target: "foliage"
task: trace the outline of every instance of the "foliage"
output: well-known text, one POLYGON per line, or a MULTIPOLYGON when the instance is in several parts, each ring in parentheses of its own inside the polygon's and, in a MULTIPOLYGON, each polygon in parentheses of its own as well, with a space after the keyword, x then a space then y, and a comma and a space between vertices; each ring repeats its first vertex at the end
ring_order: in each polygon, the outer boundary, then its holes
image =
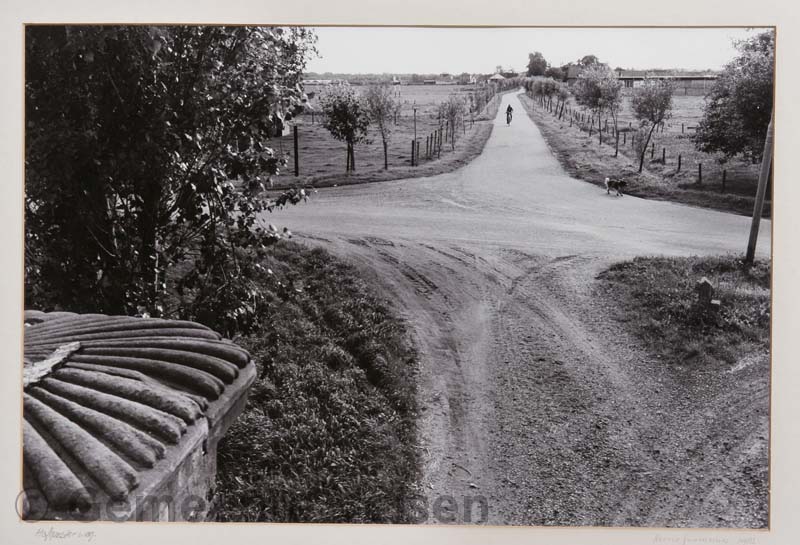
MULTIPOLYGON (((263 247, 284 236, 257 221, 260 213, 305 198, 300 189, 287 192, 277 201, 260 192, 284 162, 266 143, 301 102, 300 78, 307 56, 313 52, 314 35, 305 29, 198 26, 28 26, 26 32, 26 303, 38 307, 127 314, 145 311, 155 315, 171 312, 163 306, 167 291, 177 287, 204 293, 247 290, 242 280, 251 264, 243 262, 238 250, 263 247), (181 263, 180 276, 172 269, 181 263)), ((240 301, 231 301, 218 311, 246 312, 240 301)))
POLYGON ((527 76, 540 76, 544 75, 547 68, 547 62, 543 56, 539 51, 534 53, 529 53, 529 60, 527 66, 527 76))
POLYGON ((545 77, 551 78, 557 81, 564 81, 566 78, 566 70, 559 67, 548 67, 544 74, 545 77))
POLYGON ((528 95, 533 98, 538 98, 539 102, 543 107, 552 108, 552 98, 556 98, 555 114, 559 117, 563 114, 563 110, 570 95, 567 85, 550 77, 534 77, 526 79, 523 85, 528 95))
POLYGON ((770 30, 738 43, 739 55, 726 66, 711 89, 703 117, 693 138, 698 149, 707 153, 720 152, 729 158, 740 154, 745 158, 755 163, 761 160, 766 132, 773 108, 773 72, 775 43, 774 32, 770 30))
POLYGON ((366 104, 366 109, 371 122, 377 125, 383 142, 384 152, 384 168, 388 171, 388 143, 391 132, 391 128, 390 121, 398 109, 398 102, 394 98, 394 92, 391 86, 387 85, 373 85, 368 88, 364 96, 364 100, 366 104))
POLYGON ((525 84, 525 88, 529 95, 533 97, 537 97, 544 100, 549 100, 554 95, 558 94, 561 87, 559 83, 551 78, 539 77, 534 77, 526 80, 525 84))
POLYGON ((406 340, 404 324, 368 289, 354 268, 335 259, 322 249, 309 249, 283 241, 269 248, 262 264, 273 273, 267 315, 278 316, 266 331, 236 340, 251 352, 259 371, 245 409, 220 443, 217 479, 218 520, 301 522, 408 522, 406 505, 416 479, 415 401, 414 392, 415 354, 406 340))
POLYGON ((634 89, 631 99, 631 106, 635 117, 640 123, 640 128, 646 132, 646 138, 637 137, 637 144, 640 144, 639 150, 639 173, 643 168, 644 157, 654 129, 671 117, 672 109, 672 98, 674 90, 674 83, 667 79, 646 79, 641 86, 634 89))
MULTIPOLYGON (((598 119, 598 128, 601 124, 601 114, 605 112, 612 117, 616 129, 618 113, 622 102, 622 84, 613 72, 606 66, 595 63, 586 68, 580 75, 575 86, 574 93, 577 102, 595 113, 598 119)), ((598 131, 600 143, 602 143, 602 130, 598 131)))
POLYGON ((599 59, 595 55, 586 55, 577 61, 577 64, 584 67, 590 67, 599 65, 599 59))
POLYGON ((621 311, 625 316, 625 321, 634 325, 634 332, 653 346, 656 353, 665 354, 668 362, 680 365, 693 362, 700 363, 734 364, 743 352, 756 346, 761 350, 767 350, 769 345, 770 311, 770 263, 759 261, 752 267, 746 267, 742 260, 730 257, 720 258, 694 258, 637 258, 632 261, 616 264, 598 277, 614 291, 613 296, 621 302, 621 311), (719 310, 715 312, 699 304, 695 290, 695 282, 705 275, 715 286, 714 297, 721 302, 719 310))
POLYGON ((451 94, 448 99, 440 104, 440 116, 446 121, 450 128, 451 142, 452 149, 455 150, 455 130, 459 123, 463 123, 463 117, 466 112, 466 106, 463 98, 455 94, 451 94))
POLYGON ((324 125, 331 133, 335 139, 343 141, 347 143, 346 172, 355 171, 354 145, 366 139, 367 131, 370 121, 366 105, 360 96, 350 87, 345 84, 331 88, 320 100, 325 117, 324 125))

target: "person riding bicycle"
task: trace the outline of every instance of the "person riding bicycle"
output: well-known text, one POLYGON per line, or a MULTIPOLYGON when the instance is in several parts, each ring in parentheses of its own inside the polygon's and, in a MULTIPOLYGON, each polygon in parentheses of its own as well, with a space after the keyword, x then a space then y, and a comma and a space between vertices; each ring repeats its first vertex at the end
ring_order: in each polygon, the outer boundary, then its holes
POLYGON ((513 110, 512 106, 509 104, 506 110, 507 120, 507 124, 510 124, 512 116, 513 110))

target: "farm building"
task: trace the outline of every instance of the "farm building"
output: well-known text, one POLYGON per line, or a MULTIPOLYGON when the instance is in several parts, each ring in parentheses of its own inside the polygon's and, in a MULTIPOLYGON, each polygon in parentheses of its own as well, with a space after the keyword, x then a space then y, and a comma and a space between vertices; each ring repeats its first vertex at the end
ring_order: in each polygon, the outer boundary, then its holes
POLYGON ((666 70, 617 70, 617 74, 619 79, 624 82, 625 88, 634 88, 640 86, 645 79, 670 79, 675 82, 675 95, 684 95, 701 96, 707 94, 718 75, 709 71, 688 71, 666 70))
MULTIPOLYGON (((675 84, 675 96, 702 96, 707 94, 717 77, 716 73, 709 71, 691 71, 660 69, 644 70, 633 70, 617 69, 615 72, 626 88, 634 88, 640 86, 645 79, 672 79, 675 84)), ((585 67, 572 65, 567 68, 566 82, 571 85, 577 80, 585 67)))
MULTIPOLYGON (((570 85, 574 83, 578 79, 580 75, 586 67, 581 65, 569 64, 566 70, 566 82, 570 85)), ((601 66, 607 66, 607 64, 601 64, 601 66)))

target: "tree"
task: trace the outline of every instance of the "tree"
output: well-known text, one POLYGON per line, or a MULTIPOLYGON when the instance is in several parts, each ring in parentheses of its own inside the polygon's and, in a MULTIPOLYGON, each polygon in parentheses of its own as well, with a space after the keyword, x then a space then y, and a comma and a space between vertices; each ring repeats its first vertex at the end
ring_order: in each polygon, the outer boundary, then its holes
POLYGON ((739 154, 753 162, 760 162, 763 151, 764 138, 771 115, 773 102, 774 31, 767 31, 736 44, 739 54, 734 60, 727 64, 710 91, 704 113, 693 139, 697 148, 707 153, 719 152, 730 158, 739 154))
POLYGON ((391 132, 390 120, 394 117, 397 107, 397 102, 393 97, 393 91, 391 87, 387 85, 376 85, 368 88, 365 94, 364 99, 366 103, 366 109, 371 122, 376 124, 381 135, 383 145, 384 157, 384 168, 388 171, 388 142, 391 132))
POLYGON ((440 104, 440 115, 448 124, 450 128, 450 137, 452 149, 454 149, 455 141, 455 130, 459 121, 463 121, 463 116, 466 110, 465 104, 462 98, 457 95, 453 94, 449 96, 448 100, 440 104))
POLYGON ((599 64, 598 58, 594 55, 586 55, 577 61, 577 64, 584 67, 588 67, 595 66, 599 64))
POLYGON ((331 133, 334 138, 345 142, 347 147, 346 164, 346 172, 350 173, 355 171, 354 145, 366 139, 366 134, 369 123, 369 118, 365 104, 355 91, 348 86, 342 85, 332 88, 321 100, 322 109, 326 115, 324 125, 331 133))
POLYGON ((602 145, 602 126, 601 117, 603 112, 607 112, 612 117, 616 133, 618 112, 621 105, 621 94, 622 84, 608 67, 601 65, 593 65, 581 72, 574 90, 576 101, 593 112, 598 120, 599 141, 602 145))
POLYGON ((570 96, 570 93, 567 85, 559 81, 557 84, 557 96, 560 103, 560 110, 558 110, 558 118, 561 119, 567 102, 570 96))
POLYGON ((131 314, 143 309, 153 315, 163 314, 167 290, 190 290, 195 296, 193 305, 173 310, 181 317, 194 318, 203 306, 218 306, 220 319, 246 315, 242 301, 253 300, 243 279, 252 263, 241 252, 258 251, 280 236, 277 229, 259 226, 258 213, 304 198, 300 190, 285 193, 275 200, 260 192, 284 162, 268 145, 268 140, 301 103, 300 78, 308 55, 313 51, 313 34, 301 28, 191 26, 179 27, 111 26, 35 26, 26 28, 26 299, 30 305, 84 311, 131 314))
POLYGON ((552 67, 548 67, 544 74, 545 77, 549 77, 557 81, 564 81, 566 77, 566 71, 558 67, 554 67, 550 66, 552 67))
POLYGON ((646 79, 641 86, 634 89, 631 101, 634 116, 640 121, 640 135, 636 142, 642 143, 638 149, 639 155, 639 172, 642 172, 645 154, 654 130, 671 116, 672 100, 674 85, 671 80, 663 79, 646 79), (641 137, 646 134, 645 139, 641 137))
POLYGON ((529 53, 529 61, 527 67, 527 76, 540 76, 544 75, 547 68, 547 62, 543 56, 539 51, 534 53, 529 53))

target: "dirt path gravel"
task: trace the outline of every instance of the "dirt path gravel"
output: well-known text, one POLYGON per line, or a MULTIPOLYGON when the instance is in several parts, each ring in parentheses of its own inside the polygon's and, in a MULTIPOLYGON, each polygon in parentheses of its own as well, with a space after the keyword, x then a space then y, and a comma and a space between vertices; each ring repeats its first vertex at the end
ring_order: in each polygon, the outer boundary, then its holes
MULTIPOLYGON (((615 196, 567 176, 513 94, 506 95, 485 150, 475 161, 455 172, 433 177, 320 190, 311 203, 267 218, 358 264, 412 324, 420 355, 420 445, 424 463, 421 487, 432 505, 437 497, 452 496, 459 507, 456 521, 463 522, 465 497, 486 497, 490 524, 657 526, 763 526, 767 499, 739 479, 744 467, 763 465, 768 424, 768 388, 750 392, 729 392, 730 383, 711 384, 703 391, 666 371, 609 318, 609 302, 593 289, 595 276, 611 263, 638 255, 694 255, 744 252, 750 223, 744 217, 661 202, 615 196), (518 114, 509 127, 502 112, 510 102, 518 114)), ((758 254, 769 256, 771 222, 764 221, 758 254)), ((476 510, 468 520, 481 521, 476 510)))

